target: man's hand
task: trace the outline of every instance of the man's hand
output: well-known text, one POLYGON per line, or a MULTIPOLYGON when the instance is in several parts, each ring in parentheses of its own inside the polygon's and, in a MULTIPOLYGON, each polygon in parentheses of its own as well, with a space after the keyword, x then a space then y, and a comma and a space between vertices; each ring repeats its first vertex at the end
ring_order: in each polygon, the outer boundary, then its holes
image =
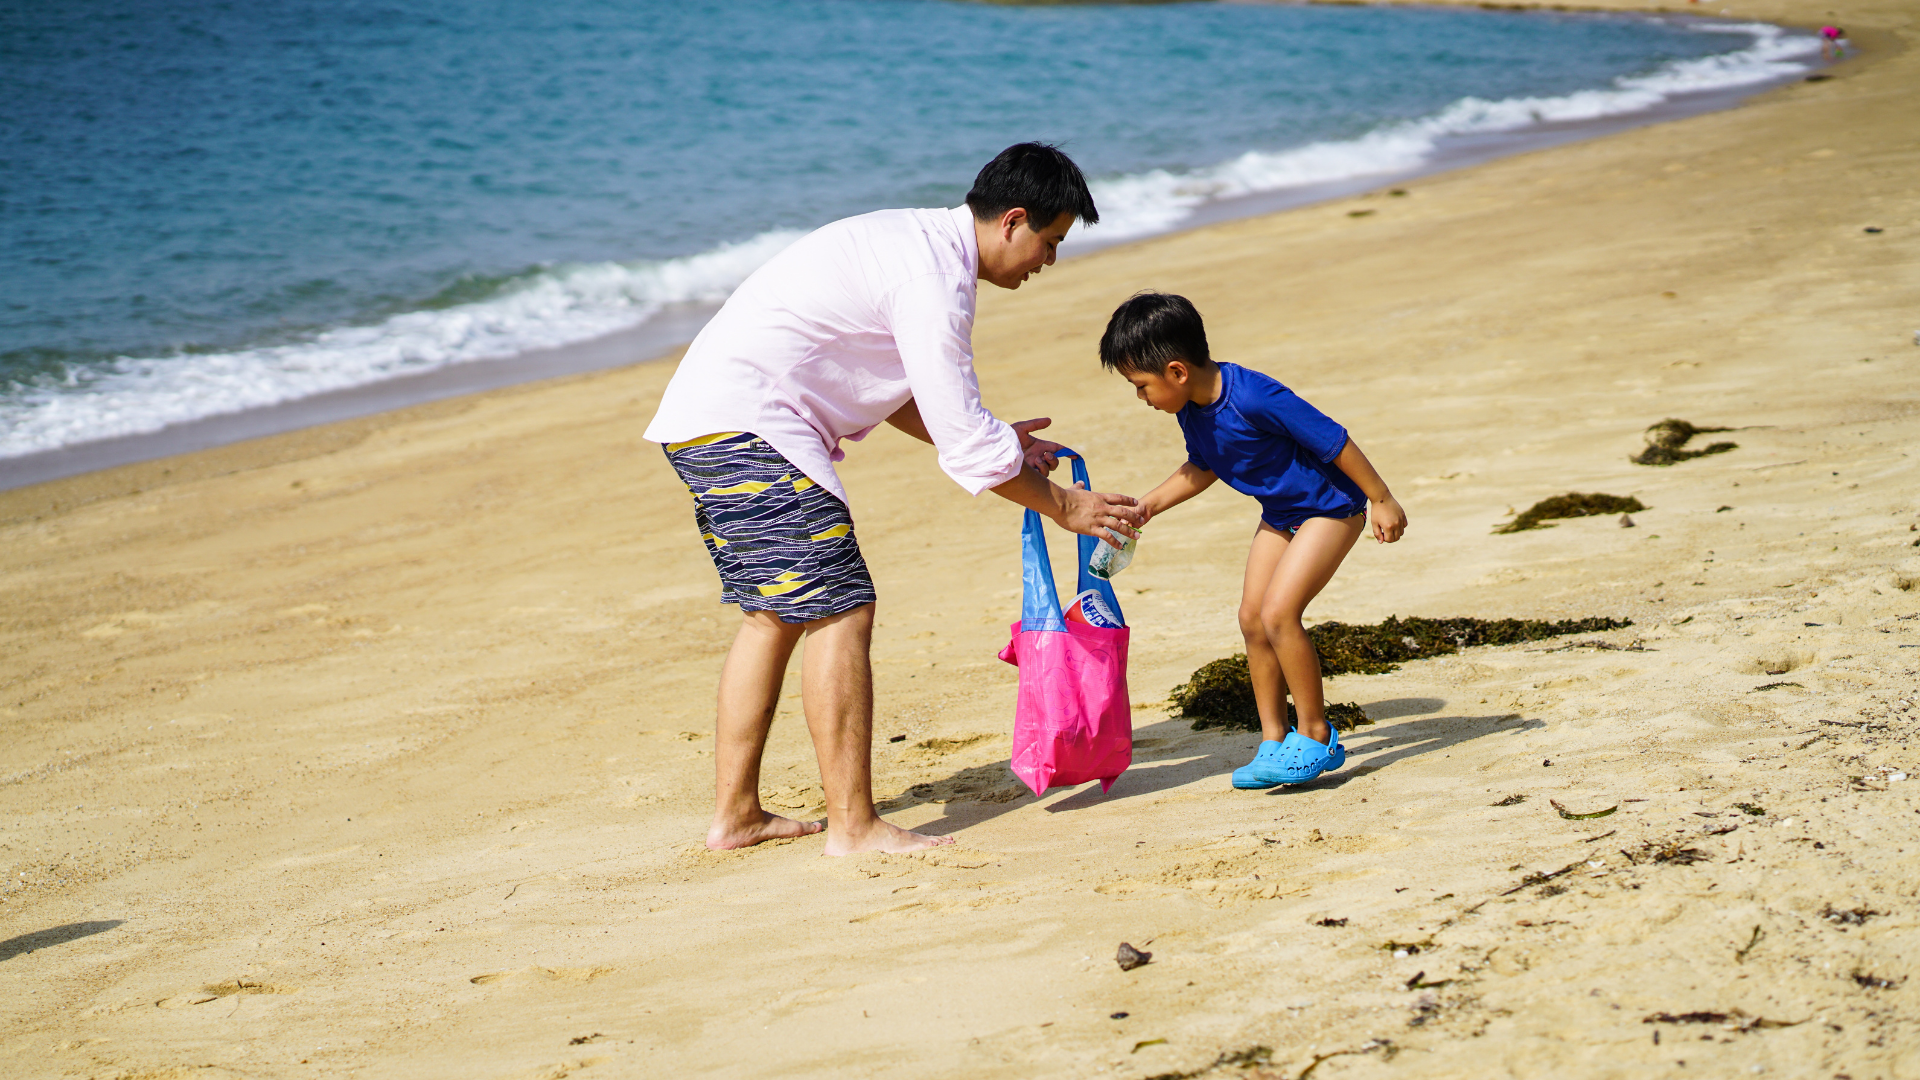
POLYGON ((1130 538, 1137 536, 1136 528, 1145 522, 1135 498, 1121 494, 1092 492, 1076 481, 1072 487, 1059 489, 1062 505, 1055 519, 1061 526, 1075 533, 1093 536, 1117 548, 1121 546, 1109 532, 1130 538))
POLYGON ((1050 426, 1052 420, 1043 417, 1010 424, 1020 440, 1026 465, 1048 475, 1058 466, 1057 455, 1064 447, 1060 444, 1036 438, 1029 432, 1050 426))
MULTIPOLYGON (((1133 497, 1119 494, 1090 492, 1078 481, 1070 488, 1062 487, 1045 478, 1037 467, 1022 469, 1012 478, 990 490, 1010 501, 1044 515, 1070 531, 1094 537, 1119 547, 1110 533, 1126 537, 1134 537, 1143 517, 1133 497)), ((1014 426, 1043 426, 1049 421, 1042 419, 1014 426)), ((1057 445, 1034 440, 1038 445, 1059 450, 1057 445)))

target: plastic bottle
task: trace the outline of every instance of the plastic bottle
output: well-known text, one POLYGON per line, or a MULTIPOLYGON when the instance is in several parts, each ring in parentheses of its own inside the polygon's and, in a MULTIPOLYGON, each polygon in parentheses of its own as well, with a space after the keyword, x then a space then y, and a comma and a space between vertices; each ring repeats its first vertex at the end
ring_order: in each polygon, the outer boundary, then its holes
POLYGON ((1065 618, 1101 628, 1118 629, 1127 626, 1109 606, 1098 591, 1090 589, 1079 594, 1066 606, 1065 618))
POLYGON ((1138 543, 1138 535, 1128 538, 1110 530, 1108 534, 1122 545, 1117 549, 1104 541, 1097 543, 1088 563, 1088 572, 1096 577, 1109 580, 1127 567, 1133 559, 1138 543))

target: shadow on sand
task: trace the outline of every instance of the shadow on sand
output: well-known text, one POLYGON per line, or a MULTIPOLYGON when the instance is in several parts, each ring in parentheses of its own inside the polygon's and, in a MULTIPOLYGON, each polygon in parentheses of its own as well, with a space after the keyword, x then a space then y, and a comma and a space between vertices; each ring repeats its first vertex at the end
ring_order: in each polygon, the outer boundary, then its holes
POLYGON ((72 923, 17 936, 0 942, 0 962, 47 947, 65 943, 113 929, 123 925, 124 920, 103 920, 72 923))
MULTIPOLYGON (((1105 794, 1095 782, 1061 798, 1054 793, 1037 800, 1003 761, 960 769, 941 780, 920 784, 881 804, 883 812, 928 802, 942 805, 940 817, 915 828, 928 833, 951 834, 1037 802, 1049 813, 1073 812, 1121 800, 1160 793, 1211 777, 1224 787, 1231 770, 1249 761, 1259 742, 1258 732, 1191 731, 1189 719, 1170 718, 1135 729, 1135 763, 1105 794)), ((1367 704, 1364 711, 1377 723, 1343 735, 1349 751, 1347 767, 1303 788, 1330 789, 1416 756, 1446 750, 1489 734, 1544 728, 1544 722, 1514 715, 1437 715, 1447 703, 1435 698, 1400 698, 1367 704)), ((1281 794, 1296 788, 1276 788, 1264 794, 1281 794)))

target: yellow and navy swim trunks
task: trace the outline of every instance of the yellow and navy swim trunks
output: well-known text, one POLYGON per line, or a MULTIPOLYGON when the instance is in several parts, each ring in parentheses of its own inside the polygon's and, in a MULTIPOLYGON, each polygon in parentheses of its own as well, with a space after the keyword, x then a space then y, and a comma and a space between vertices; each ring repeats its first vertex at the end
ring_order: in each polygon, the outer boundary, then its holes
POLYGON ((847 507, 790 463, 768 443, 751 433, 720 433, 664 446, 669 462, 694 496, 695 520, 721 579, 721 601, 740 605, 743 611, 769 611, 786 623, 805 623, 843 613, 877 600, 871 575, 860 551, 847 507))

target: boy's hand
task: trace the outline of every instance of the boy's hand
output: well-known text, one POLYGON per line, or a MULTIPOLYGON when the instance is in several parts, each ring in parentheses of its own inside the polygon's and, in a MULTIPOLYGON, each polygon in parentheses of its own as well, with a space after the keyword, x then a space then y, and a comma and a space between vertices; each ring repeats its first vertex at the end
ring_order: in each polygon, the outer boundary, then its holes
POLYGON ((1119 494, 1090 492, 1080 483, 1076 481, 1071 488, 1057 489, 1064 494, 1063 505, 1056 521, 1063 527, 1075 533, 1093 536, 1117 548, 1122 545, 1115 542, 1109 532, 1126 537, 1137 536, 1136 528, 1143 523, 1135 498, 1119 494))
POLYGON ((1029 432, 1050 426, 1052 420, 1043 417, 1014 423, 1010 425, 1019 437, 1027 466, 1037 469, 1044 475, 1048 475, 1058 466, 1057 453, 1065 448, 1060 444, 1033 437, 1029 432))
POLYGON ((1390 496, 1374 504, 1370 515, 1374 534, 1378 543, 1393 543, 1402 537, 1407 525, 1407 518, 1404 510, 1395 498, 1390 496))

